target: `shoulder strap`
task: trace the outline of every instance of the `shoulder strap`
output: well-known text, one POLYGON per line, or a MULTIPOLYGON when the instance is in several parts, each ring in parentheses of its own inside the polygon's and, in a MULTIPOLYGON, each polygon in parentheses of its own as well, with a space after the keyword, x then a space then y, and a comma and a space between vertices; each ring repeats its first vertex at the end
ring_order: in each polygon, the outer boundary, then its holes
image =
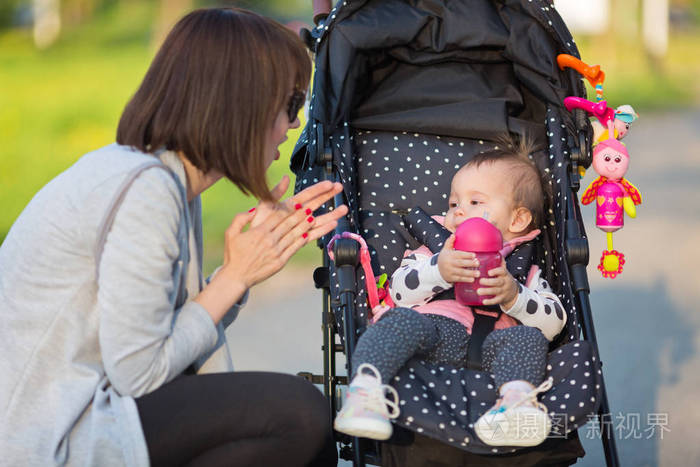
POLYGON ((164 165, 159 159, 147 162, 137 167, 127 174, 125 179, 116 191, 115 195, 110 203, 98 228, 94 253, 96 278, 99 278, 99 267, 106 239, 118 210, 129 188, 137 177, 146 170, 153 167, 159 167, 171 174, 171 176, 175 177, 171 170, 164 165))
POLYGON ((441 225, 420 207, 415 207, 407 213, 402 213, 402 218, 409 234, 421 244, 426 246, 433 253, 440 251, 445 241, 450 237, 451 232, 441 225))

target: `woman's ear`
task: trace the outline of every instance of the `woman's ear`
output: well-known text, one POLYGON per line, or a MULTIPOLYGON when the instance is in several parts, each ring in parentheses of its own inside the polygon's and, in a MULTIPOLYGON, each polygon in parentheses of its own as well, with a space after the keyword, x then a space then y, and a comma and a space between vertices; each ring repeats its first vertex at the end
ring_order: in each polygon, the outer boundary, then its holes
POLYGON ((532 214, 530 210, 524 207, 519 207, 513 210, 511 222, 509 227, 509 231, 514 234, 524 233, 532 222, 533 218, 532 214))

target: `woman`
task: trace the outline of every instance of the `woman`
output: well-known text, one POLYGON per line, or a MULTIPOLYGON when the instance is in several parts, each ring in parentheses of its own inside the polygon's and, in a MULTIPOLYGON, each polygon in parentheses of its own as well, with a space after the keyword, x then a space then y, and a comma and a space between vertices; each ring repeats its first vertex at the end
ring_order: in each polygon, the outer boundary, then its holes
POLYGON ((0 342, 4 342, 0 370, 0 450, 7 465, 297 465, 335 463, 327 406, 318 390, 298 377, 266 373, 220 373, 233 369, 225 342, 224 325, 230 323, 246 300, 248 288, 274 275, 301 246, 331 231, 348 209, 344 206, 314 219, 310 214, 341 190, 341 185, 323 181, 280 203, 290 179, 269 190, 264 176, 289 128, 299 127, 298 114, 310 77, 310 60, 300 40, 279 24, 242 9, 197 10, 183 18, 171 31, 121 118, 116 143, 86 155, 44 187, 19 216, 0 249, 0 342), (255 210, 235 216, 226 233, 223 265, 209 282, 202 279, 201 193, 223 177, 262 201, 255 210))

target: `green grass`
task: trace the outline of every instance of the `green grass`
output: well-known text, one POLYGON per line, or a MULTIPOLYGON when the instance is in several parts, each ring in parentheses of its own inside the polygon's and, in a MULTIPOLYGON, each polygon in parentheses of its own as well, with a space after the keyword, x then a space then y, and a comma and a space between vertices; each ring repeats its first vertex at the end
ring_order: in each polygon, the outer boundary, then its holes
MULTIPOLYGON (((152 21, 156 13, 152 2, 120 2, 99 14, 93 22, 66 32, 56 45, 45 51, 34 49, 29 30, 13 30, 0 35, 0 243, 11 225, 34 194, 46 183, 84 154, 114 141, 118 120, 124 106, 139 84, 154 54, 150 47, 152 21)), ((242 195, 232 184, 224 179, 204 194, 205 270, 210 271, 221 262, 223 247, 223 233, 236 213, 250 208, 256 201, 242 195)), ((289 156, 301 129, 288 132, 289 140, 280 148, 281 158, 270 169, 268 178, 276 183, 285 172, 292 176, 288 169, 289 156)), ((316 261, 319 256, 314 245, 309 245, 297 256, 296 261, 316 261)))

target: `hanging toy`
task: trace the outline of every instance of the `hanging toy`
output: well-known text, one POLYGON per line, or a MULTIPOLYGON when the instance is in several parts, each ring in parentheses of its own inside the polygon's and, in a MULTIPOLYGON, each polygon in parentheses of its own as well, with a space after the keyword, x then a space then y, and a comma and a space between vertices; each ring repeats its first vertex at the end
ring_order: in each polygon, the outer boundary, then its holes
MULTIPOLYGON (((586 205, 596 200, 596 226, 607 234, 607 250, 603 251, 598 268, 605 278, 614 278, 622 272, 625 261, 623 254, 613 249, 612 233, 624 227, 624 212, 632 218, 636 217, 636 205, 641 204, 642 200, 639 190, 623 178, 629 166, 629 155, 624 144, 619 141, 625 136, 631 125, 638 117, 631 105, 623 105, 615 109, 608 107, 603 97, 603 85, 605 74, 598 65, 591 66, 570 55, 562 54, 557 57, 557 63, 562 70, 567 67, 573 68, 586 78, 596 90, 596 103, 574 96, 563 99, 566 110, 571 111, 576 108, 584 110, 594 118, 591 122, 594 132, 593 145, 593 168, 599 175, 584 192, 581 198, 581 203, 586 205)), ((585 169, 579 166, 579 173, 582 178, 585 174, 585 169)))
POLYGON ((556 59, 560 69, 572 68, 582 75, 596 90, 596 104, 581 98, 573 97, 566 99, 574 99, 579 101, 566 107, 569 111, 573 108, 582 108, 599 119, 592 121, 594 136, 594 145, 607 138, 607 121, 601 121, 601 118, 606 119, 610 118, 614 121, 615 139, 622 139, 630 128, 631 123, 637 119, 638 115, 630 105, 622 105, 613 110, 607 107, 607 102, 604 109, 593 107, 603 101, 603 85, 605 78, 605 73, 601 70, 599 65, 590 66, 576 57, 566 54, 559 54, 556 59))
POLYGON ((592 87, 594 87, 596 91, 596 101, 598 102, 602 100, 603 90, 603 85, 605 78, 605 74, 601 69, 599 65, 590 66, 574 56, 566 54, 561 54, 557 56, 557 62, 561 70, 568 67, 575 70, 588 80, 592 87))
POLYGON ((614 278, 622 272, 625 261, 623 254, 613 249, 612 233, 624 227, 624 212, 632 218, 636 217, 636 206, 642 203, 640 191, 623 178, 628 168, 630 157, 624 144, 614 138, 613 129, 613 121, 608 122, 608 138, 594 146, 592 167, 600 176, 592 182, 584 192, 581 198, 581 203, 587 205, 596 200, 596 226, 607 234, 607 249, 603 252, 598 268, 605 278, 614 278))

